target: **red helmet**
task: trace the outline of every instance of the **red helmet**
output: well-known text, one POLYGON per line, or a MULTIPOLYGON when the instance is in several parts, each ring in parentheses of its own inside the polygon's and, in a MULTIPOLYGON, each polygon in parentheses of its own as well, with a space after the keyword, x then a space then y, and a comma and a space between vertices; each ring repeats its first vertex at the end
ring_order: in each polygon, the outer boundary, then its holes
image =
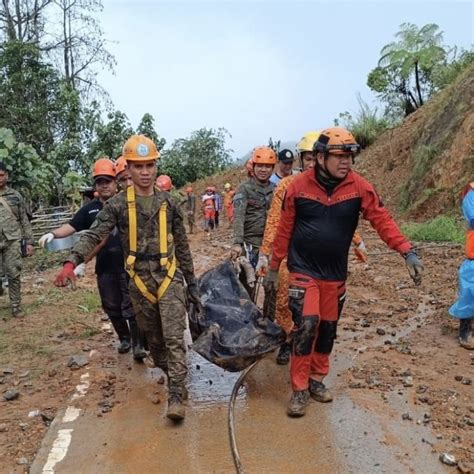
POLYGON ((100 158, 94 163, 93 170, 93 178, 100 176, 109 176, 115 178, 116 174, 114 163, 110 159, 106 158, 100 158))
POLYGON ((156 180, 156 186, 162 191, 170 191, 172 188, 172 182, 171 178, 167 175, 160 175, 156 180))

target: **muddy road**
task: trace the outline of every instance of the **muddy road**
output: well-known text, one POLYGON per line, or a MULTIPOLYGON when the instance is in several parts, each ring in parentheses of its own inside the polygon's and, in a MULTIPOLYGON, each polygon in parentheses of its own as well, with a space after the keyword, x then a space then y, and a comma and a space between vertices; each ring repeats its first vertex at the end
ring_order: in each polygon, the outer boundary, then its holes
MULTIPOLYGON (((347 304, 342 317, 334 353, 331 374, 327 381, 336 396, 333 403, 324 405, 312 401, 304 419, 289 419, 286 415, 286 405, 290 392, 288 368, 275 365, 275 354, 269 354, 251 373, 239 394, 236 406, 236 434, 242 462, 247 472, 448 472, 450 468, 438 461, 439 453, 450 452, 467 472, 472 468, 474 445, 472 380, 474 376, 474 359, 469 352, 458 347, 455 336, 456 326, 447 316, 446 309, 455 296, 457 266, 460 261, 460 248, 430 248, 422 251, 427 274, 422 286, 414 289, 399 255, 382 253, 386 250, 369 228, 362 231, 372 254, 368 266, 351 262, 347 304)), ((166 419, 166 389, 161 371, 133 363, 130 355, 117 355, 107 322, 101 321, 101 312, 89 300, 90 312, 82 311, 84 296, 92 298, 94 283, 92 275, 81 283, 81 289, 64 297, 55 289, 42 305, 34 302, 47 291, 52 274, 31 277, 29 315, 15 329, 11 320, 3 321, 3 333, 7 336, 26 326, 31 317, 37 332, 43 330, 48 342, 44 348, 48 355, 12 357, 13 349, 0 353, 0 368, 10 367, 15 373, 3 375, 3 388, 18 387, 22 393, 17 401, 1 402, 0 429, 0 472, 68 473, 73 472, 234 472, 227 429, 227 403, 238 374, 228 374, 190 351, 189 397, 186 421, 178 426, 166 419), (49 335, 58 312, 54 305, 60 305, 60 313, 72 312, 67 324, 49 335), (66 367, 71 354, 85 354, 88 364, 76 370, 66 367), (27 417, 35 409, 54 420, 49 428, 41 416, 27 417), (28 369, 31 375, 20 379, 28 369)), ((201 233, 191 238, 198 274, 220 261, 228 251, 228 231, 221 230, 211 243, 204 241, 201 233)))

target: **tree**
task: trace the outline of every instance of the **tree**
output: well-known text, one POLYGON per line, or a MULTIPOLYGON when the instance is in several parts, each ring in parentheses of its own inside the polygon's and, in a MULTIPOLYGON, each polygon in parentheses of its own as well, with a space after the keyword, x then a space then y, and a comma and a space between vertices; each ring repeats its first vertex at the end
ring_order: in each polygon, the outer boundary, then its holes
POLYGON ((279 150, 280 152, 281 140, 273 141, 272 137, 270 137, 268 143, 268 147, 270 147, 278 156, 279 150))
POLYGON ((179 187, 189 182, 193 182, 211 175, 223 170, 231 164, 230 153, 233 151, 225 147, 226 138, 231 136, 225 128, 213 129, 201 128, 191 134, 190 138, 176 140, 169 150, 165 150, 159 163, 160 174, 166 174, 170 176, 175 186, 179 187))
POLYGON ((61 64, 65 79, 71 88, 83 91, 87 95, 94 92, 106 93, 96 81, 97 72, 93 67, 98 65, 113 69, 116 63, 114 56, 107 50, 103 32, 96 18, 97 13, 103 9, 102 2, 98 0, 54 0, 54 4, 59 8, 61 19, 61 32, 56 45, 52 50, 61 64))
POLYGON ((51 184, 54 180, 54 168, 40 158, 32 146, 17 141, 11 129, 0 128, 0 159, 6 166, 9 173, 10 183, 12 187, 18 190, 28 198, 36 202, 45 197, 51 195, 51 184))
POLYGON ((95 138, 92 142, 88 151, 88 162, 91 163, 102 156, 107 156, 113 159, 118 158, 121 154, 123 145, 128 138, 134 133, 127 116, 123 112, 115 111, 108 114, 108 121, 105 125, 100 121, 95 124, 95 138))
POLYGON ((159 137, 155 129, 154 123, 154 119, 152 115, 148 113, 145 113, 142 118, 137 128, 137 134, 142 134, 148 137, 154 142, 157 147, 158 151, 161 151, 164 147, 167 141, 163 138, 159 138, 159 137))
POLYGON ((387 44, 382 48, 378 66, 369 73, 367 84, 373 90, 379 93, 381 99, 388 103, 393 107, 398 107, 407 115, 421 106, 434 93, 433 71, 446 60, 446 49, 442 46, 443 36, 437 24, 428 24, 420 28, 410 23, 404 23, 400 26, 400 30, 395 36, 400 40, 387 44))

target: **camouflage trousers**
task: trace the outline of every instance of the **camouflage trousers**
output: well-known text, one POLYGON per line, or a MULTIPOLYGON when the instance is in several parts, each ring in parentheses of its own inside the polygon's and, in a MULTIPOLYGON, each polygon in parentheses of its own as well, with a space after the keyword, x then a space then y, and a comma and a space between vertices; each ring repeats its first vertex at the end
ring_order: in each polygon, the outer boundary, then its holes
POLYGON ((9 296, 12 309, 21 307, 21 280, 20 278, 21 274, 22 262, 20 240, 14 240, 8 241, 0 238, 0 255, 4 274, 6 275, 8 280, 9 296))
MULTIPOLYGON (((167 290, 158 303, 153 304, 144 297, 132 281, 130 283, 130 294, 135 314, 139 328, 144 334, 147 340, 151 355, 156 366, 162 368, 169 375, 169 389, 175 388, 180 389, 184 387, 187 372, 186 355, 186 349, 184 339, 184 333, 186 326, 186 314, 185 297, 182 277, 177 273, 167 290)), ((148 289, 156 294, 156 289, 148 285, 148 289)))
POLYGON ((189 211, 187 211, 187 219, 189 228, 189 232, 192 233, 194 232, 195 222, 195 215, 193 212, 189 211))

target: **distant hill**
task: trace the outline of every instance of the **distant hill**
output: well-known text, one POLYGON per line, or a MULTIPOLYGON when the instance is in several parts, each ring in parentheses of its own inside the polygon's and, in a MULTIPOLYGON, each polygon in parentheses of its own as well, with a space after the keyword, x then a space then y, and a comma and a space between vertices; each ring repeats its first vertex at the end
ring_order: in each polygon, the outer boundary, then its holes
POLYGON ((459 198, 461 189, 470 181, 474 179, 474 66, 471 66, 452 84, 433 97, 428 103, 406 118, 401 125, 383 134, 356 159, 356 168, 376 186, 386 204, 392 210, 416 218, 433 217, 446 212, 459 212, 459 198))

